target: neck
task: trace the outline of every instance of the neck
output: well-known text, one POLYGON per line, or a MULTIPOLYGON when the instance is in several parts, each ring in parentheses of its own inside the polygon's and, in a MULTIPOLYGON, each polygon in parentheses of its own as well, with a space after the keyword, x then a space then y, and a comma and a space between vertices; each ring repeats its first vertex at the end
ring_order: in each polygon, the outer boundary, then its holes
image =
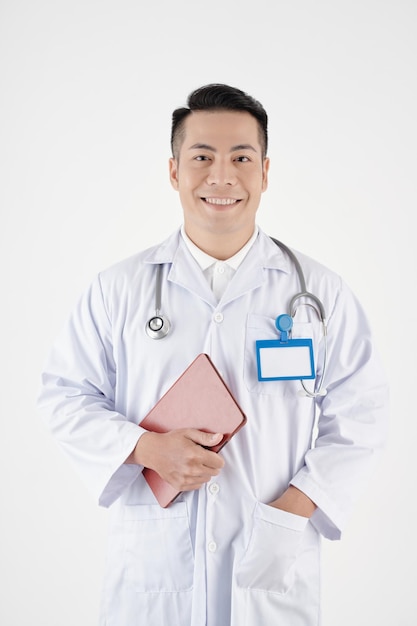
POLYGON ((209 232, 199 233, 185 225, 185 232, 194 244, 204 252, 216 259, 224 261, 235 255, 249 240, 253 234, 255 228, 254 224, 250 230, 243 232, 244 231, 221 233, 209 232))

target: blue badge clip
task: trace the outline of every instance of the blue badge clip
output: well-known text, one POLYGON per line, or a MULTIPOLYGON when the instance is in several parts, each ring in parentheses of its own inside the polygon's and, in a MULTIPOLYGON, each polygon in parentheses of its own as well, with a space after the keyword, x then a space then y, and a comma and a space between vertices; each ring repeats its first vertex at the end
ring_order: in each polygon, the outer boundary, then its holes
POLYGON ((275 326, 280 332, 280 342, 287 342, 289 339, 289 334, 293 326, 293 320, 291 316, 287 314, 282 314, 277 317, 275 321, 275 326))

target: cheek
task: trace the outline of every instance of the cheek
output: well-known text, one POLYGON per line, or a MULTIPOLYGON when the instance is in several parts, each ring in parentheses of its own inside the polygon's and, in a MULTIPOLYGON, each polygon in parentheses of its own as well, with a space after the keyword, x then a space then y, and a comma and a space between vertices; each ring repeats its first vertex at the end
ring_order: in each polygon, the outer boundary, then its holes
POLYGON ((181 173, 179 180, 179 190, 186 194, 189 193, 193 193, 196 188, 201 184, 201 173, 193 171, 188 170, 181 173))
POLYGON ((258 177, 253 177, 253 178, 247 188, 250 192, 250 195, 257 197, 261 195, 265 188, 265 183, 264 179, 257 176, 258 177))

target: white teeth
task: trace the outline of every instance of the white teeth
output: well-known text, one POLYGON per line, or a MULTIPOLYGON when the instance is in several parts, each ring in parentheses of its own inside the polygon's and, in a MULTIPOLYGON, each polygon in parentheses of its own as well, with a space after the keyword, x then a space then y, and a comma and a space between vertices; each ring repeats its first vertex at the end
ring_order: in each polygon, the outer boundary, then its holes
POLYGON ((237 202, 237 200, 228 198, 230 199, 222 198, 224 199, 216 198, 205 198, 205 201, 212 204, 221 205, 229 205, 233 204, 237 202))

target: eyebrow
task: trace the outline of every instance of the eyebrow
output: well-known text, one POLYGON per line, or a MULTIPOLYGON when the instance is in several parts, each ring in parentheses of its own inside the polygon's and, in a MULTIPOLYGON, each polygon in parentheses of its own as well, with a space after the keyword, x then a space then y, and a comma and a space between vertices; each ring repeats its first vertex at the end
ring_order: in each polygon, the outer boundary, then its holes
MULTIPOLYGON (((258 151, 250 144, 237 144, 239 145, 232 146, 229 152, 233 152, 243 150, 250 150, 256 152, 258 151)), ((209 150, 213 152, 217 152, 217 151, 214 147, 204 143, 197 143, 193 145, 188 149, 193 150, 197 149, 200 150, 209 150)))

